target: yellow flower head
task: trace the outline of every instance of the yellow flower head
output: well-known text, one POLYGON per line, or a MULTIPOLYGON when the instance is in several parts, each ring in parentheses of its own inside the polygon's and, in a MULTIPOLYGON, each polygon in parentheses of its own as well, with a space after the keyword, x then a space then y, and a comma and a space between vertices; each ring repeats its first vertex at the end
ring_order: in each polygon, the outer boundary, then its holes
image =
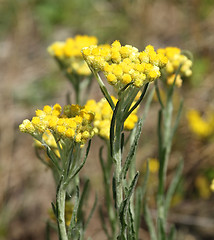
POLYGON ((182 83, 182 77, 189 77, 192 75, 192 71, 191 69, 192 65, 192 61, 182 54, 180 49, 176 47, 167 47, 163 49, 163 48, 157 50, 158 54, 162 54, 166 56, 168 59, 168 63, 167 63, 165 68, 164 68, 167 74, 167 84, 171 85, 173 82, 174 77, 177 70, 181 65, 180 71, 180 75, 177 77, 176 82, 175 84, 179 87, 181 87, 182 83))
MULTIPOLYGON (((182 80, 180 75, 178 74, 175 81, 175 85, 178 87, 181 87, 182 85, 182 80)), ((175 77, 175 74, 173 74, 167 77, 167 83, 168 85, 172 85, 174 81, 175 77)))
POLYGON ((39 138, 51 147, 57 146, 56 145, 55 139, 70 139, 71 141, 75 141, 81 144, 83 144, 90 138, 94 135, 94 130, 91 124, 94 119, 94 113, 86 109, 86 107, 77 105, 69 105, 65 106, 63 112, 62 110, 61 105, 57 104, 52 107, 47 105, 41 110, 36 110, 36 117, 33 117, 31 121, 26 119, 19 127, 20 131, 24 132, 29 133, 37 139, 39 138))
POLYGON ((157 79, 160 75, 160 68, 164 67, 168 60, 164 54, 160 53, 156 53, 154 49, 151 45, 147 46, 143 52, 139 52, 138 49, 130 45, 121 46, 120 42, 117 40, 110 45, 103 45, 99 46, 95 45, 83 48, 82 53, 84 58, 88 64, 93 70, 97 72, 102 71, 106 77, 109 84, 113 85, 118 91, 120 89, 129 83, 138 88, 142 87, 144 83, 157 79))
POLYGON ((187 114, 188 122, 189 122, 189 126, 193 133, 194 133, 200 137, 202 138, 206 138, 214 134, 214 114, 212 113, 208 114, 207 119, 203 119, 200 115, 200 113, 196 110, 189 110, 187 114))
MULTIPOLYGON (((93 123, 95 128, 95 133, 99 135, 101 137, 105 139, 109 139, 109 135, 111 122, 113 112, 109 104, 105 98, 103 98, 98 102, 97 103, 93 100, 88 100, 85 106, 86 110, 93 112, 94 112, 95 115, 93 123)), ((126 120, 124 124, 124 129, 127 130, 132 130, 138 120, 138 118, 136 114, 137 113, 137 109, 135 109, 129 116, 126 120)), ((112 99, 115 104, 117 103, 117 99, 115 97, 111 96, 112 99)), ((131 107, 133 106, 135 102, 134 102, 131 107)))
POLYGON ((93 36, 82 35, 78 35, 73 38, 69 38, 64 41, 66 42, 56 42, 49 46, 48 49, 49 54, 57 59, 64 67, 67 71, 70 74, 74 74, 85 76, 92 74, 90 70, 85 62, 82 57, 81 50, 82 48, 97 44, 97 38, 93 36))

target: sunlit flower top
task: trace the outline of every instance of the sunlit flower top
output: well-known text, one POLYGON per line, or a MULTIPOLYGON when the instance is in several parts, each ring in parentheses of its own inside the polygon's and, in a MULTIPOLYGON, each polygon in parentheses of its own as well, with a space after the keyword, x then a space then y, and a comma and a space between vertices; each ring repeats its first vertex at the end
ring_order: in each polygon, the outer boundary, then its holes
MULTIPOLYGON (((91 111, 95 113, 94 124, 95 130, 97 134, 101 137, 105 139, 109 139, 110 128, 112 116, 113 112, 109 104, 105 98, 103 98, 98 102, 94 101, 96 100, 88 100, 85 106, 88 111, 91 111)), ((137 113, 137 109, 135 109, 129 116, 126 120, 124 124, 124 129, 127 130, 131 130, 134 128, 135 124, 138 120, 138 118, 136 114, 137 113)), ((112 99, 115 104, 117 103, 117 99, 115 97, 111 96, 112 99)))
POLYGON ((192 67, 192 61, 182 54, 180 49, 176 47, 168 47, 164 48, 161 48, 156 51, 159 53, 165 54, 168 59, 169 60, 165 68, 167 75, 167 82, 169 85, 173 84, 175 76, 175 74, 180 65, 181 65, 180 74, 177 76, 175 84, 179 87, 183 86, 182 85, 182 77, 190 77, 192 74, 191 65, 192 67))
POLYGON ((86 75, 86 76, 91 74, 90 70, 85 62, 82 57, 81 50, 83 47, 87 47, 91 45, 97 44, 97 38, 93 36, 79 35, 78 35, 73 38, 69 38, 64 42, 56 42, 49 46, 48 49, 49 54, 54 57, 66 68, 68 73, 74 73, 80 75, 86 75))
POLYGON ((207 118, 205 119, 203 119, 200 115, 200 113, 196 110, 190 110, 187 114, 187 116, 190 128, 194 133, 200 137, 205 138, 210 136, 214 134, 214 114, 212 113, 208 114, 207 118))
POLYGON ((138 88, 142 87, 144 83, 154 80, 160 76, 160 68, 164 67, 168 61, 166 56, 161 53, 156 53, 154 49, 151 45, 147 46, 144 51, 140 52, 139 53, 138 49, 130 45, 121 46, 120 42, 116 40, 111 45, 97 46, 95 45, 83 48, 82 52, 84 58, 90 67, 96 72, 102 71, 106 77, 109 84, 113 85, 117 90, 119 90, 126 85, 130 83, 138 88))
POLYGON ((94 114, 86 110, 85 108, 78 105, 66 105, 63 110, 59 104, 56 104, 52 107, 48 105, 44 106, 43 110, 36 110, 36 115, 31 121, 27 119, 23 121, 23 122, 19 127, 20 131, 25 132, 30 134, 38 140, 42 141, 42 137, 44 132, 48 130, 52 133, 55 139, 64 139, 62 140, 68 139, 74 141, 78 143, 83 144, 90 138, 94 135, 94 130, 91 124, 94 118, 94 114))

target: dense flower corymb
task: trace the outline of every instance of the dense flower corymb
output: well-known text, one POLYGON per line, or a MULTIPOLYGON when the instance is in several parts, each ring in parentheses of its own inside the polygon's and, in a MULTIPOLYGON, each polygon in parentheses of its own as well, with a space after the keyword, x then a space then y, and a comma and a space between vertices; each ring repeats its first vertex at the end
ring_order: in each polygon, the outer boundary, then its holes
POLYGON ((68 73, 74 73, 80 75, 86 75, 86 76, 91 74, 90 70, 85 62, 82 57, 81 50, 84 46, 85 47, 92 45, 97 44, 97 38, 93 36, 79 35, 78 35, 73 38, 69 38, 64 42, 56 42, 52 44, 52 45, 48 47, 48 51, 50 55, 55 57, 66 69, 68 73))
POLYGON ((168 47, 164 48, 161 48, 156 51, 159 53, 165 54, 168 59, 169 60, 165 68, 167 75, 167 84, 172 85, 174 81, 175 75, 176 72, 179 67, 180 66, 181 66, 180 70, 180 74, 177 76, 175 84, 179 87, 183 86, 182 85, 182 77, 190 77, 192 74, 191 65, 192 67, 192 61, 182 54, 180 49, 176 47, 168 47))
POLYGON ((130 45, 121 46, 120 41, 114 41, 111 46, 107 45, 100 46, 94 45, 82 49, 83 56, 86 61, 90 67, 92 69, 96 72, 102 71, 106 77, 109 84, 113 85, 117 90, 121 88, 130 83, 131 83, 138 88, 142 87, 144 83, 157 79, 160 75, 160 68, 164 67, 168 61, 166 56, 161 53, 156 53, 154 49, 151 45, 147 46, 144 51, 140 52, 139 53, 138 49, 130 45))
POLYGON ((23 121, 23 122, 19 127, 20 131, 24 132, 29 133, 34 137, 39 140, 41 140, 43 133, 49 130, 53 135, 56 139, 69 139, 76 142, 83 144, 90 138, 94 135, 94 131, 91 123, 94 118, 94 114, 86 110, 85 108, 78 105, 66 105, 63 110, 59 104, 56 104, 52 107, 48 105, 44 106, 43 110, 36 110, 36 115, 31 121, 27 119, 23 121))
MULTIPOLYGON (((87 110, 95 113, 94 124, 95 130, 97 134, 101 137, 105 139, 109 139, 110 128, 113 112, 109 104, 105 98, 103 98, 98 102, 94 101, 96 100, 88 100, 85 106, 87 110)), ((137 113, 137 109, 135 109, 129 116, 126 120, 124 124, 124 129, 127 130, 132 130, 138 120, 138 118, 136 114, 137 113)), ((111 96, 112 99, 115 105, 117 103, 117 99, 115 97, 111 96)))

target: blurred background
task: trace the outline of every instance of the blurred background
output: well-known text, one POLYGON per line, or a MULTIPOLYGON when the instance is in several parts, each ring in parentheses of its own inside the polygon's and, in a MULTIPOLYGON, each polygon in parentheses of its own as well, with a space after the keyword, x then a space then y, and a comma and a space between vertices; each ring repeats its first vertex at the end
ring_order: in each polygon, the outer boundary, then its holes
MULTIPOLYGON (((0 239, 22 240, 33 239, 45 239, 45 225, 51 201, 55 199, 55 187, 53 183, 51 173, 39 162, 34 152, 32 137, 19 132, 18 125, 26 118, 31 119, 35 110, 47 104, 51 105, 57 102, 64 106, 66 102, 65 96, 69 91, 72 95, 72 89, 54 61, 46 51, 47 47, 55 41, 64 40, 68 37, 73 37, 77 34, 83 34, 94 35, 99 39, 99 43, 110 43, 114 40, 120 40, 122 44, 131 44, 143 50, 146 45, 151 44, 156 48, 170 46, 174 46, 191 51, 194 57, 193 74, 189 80, 184 82, 182 88, 176 90, 175 99, 175 107, 181 97, 184 98, 184 109, 180 125, 173 145, 169 169, 169 182, 176 165, 182 155, 185 165, 183 175, 173 200, 169 221, 175 224, 178 230, 178 239, 187 240, 209 240, 214 239, 214 212, 213 203, 214 197, 210 189, 210 184, 214 176, 214 131, 208 136, 201 136, 191 131, 187 118, 187 114, 190 109, 196 109, 205 122, 208 115, 214 115, 214 89, 213 85, 214 77, 214 0, 206 0, 104 0, 0 0, 0 106, 2 110, 0 118, 0 239)), ((157 141, 156 132, 157 106, 155 102, 145 124, 138 156, 138 169, 143 172, 145 159, 157 157, 157 141)), ((98 160, 98 150, 94 147, 99 140, 95 138, 88 161, 83 173, 91 179, 93 201, 95 191, 99 193, 99 202, 103 202, 102 194, 101 175, 98 160)), ((98 214, 94 214, 87 235, 96 240, 105 239, 98 221, 98 214)), ((157 181, 157 171, 154 170, 149 191, 152 209, 154 199, 155 185, 157 181)), ((99 99, 102 95, 97 90, 96 81, 90 95, 99 99)), ((141 238, 148 239, 146 224, 142 224, 141 238)), ((53 233, 53 239, 57 239, 53 233)))

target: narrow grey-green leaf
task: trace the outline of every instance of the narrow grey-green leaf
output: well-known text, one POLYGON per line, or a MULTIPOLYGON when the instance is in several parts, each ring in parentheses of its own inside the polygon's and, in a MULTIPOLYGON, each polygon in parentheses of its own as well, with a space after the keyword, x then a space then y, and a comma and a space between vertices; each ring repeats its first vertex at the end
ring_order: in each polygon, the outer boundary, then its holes
POLYGON ((127 225, 126 220, 126 219, 128 208, 132 194, 133 194, 135 186, 136 186, 139 175, 139 172, 137 172, 133 179, 127 192, 126 198, 125 198, 121 204, 119 214, 121 225, 122 226, 121 233, 123 234, 125 230, 127 225))
POLYGON ((159 218, 158 218, 157 222, 158 228, 158 239, 161 240, 166 240, 166 235, 164 227, 163 219, 159 218))
POLYGON ((135 227, 133 215, 131 209, 130 205, 129 203, 128 213, 129 219, 128 217, 129 221, 128 226, 129 226, 128 235, 128 240, 137 240, 136 236, 135 227))
POLYGON ((73 142, 70 153, 69 154, 69 158, 68 156, 69 160, 68 158, 69 162, 68 160, 67 173, 67 177, 69 174, 71 163, 73 159, 73 155, 75 143, 73 142))
POLYGON ((87 159, 91 144, 91 138, 88 143, 88 146, 87 147, 85 156, 82 162, 76 169, 73 174, 72 171, 67 178, 65 182, 66 187, 72 179, 77 175, 84 165, 87 159))
POLYGON ((78 219, 82 219, 83 221, 83 217, 84 218, 82 209, 84 205, 86 198, 89 187, 89 179, 87 179, 84 185, 82 193, 79 201, 79 205, 78 209, 77 216, 78 219))
POLYGON ((164 109, 164 105, 162 100, 161 97, 158 85, 158 80, 155 80, 155 88, 157 97, 162 109, 164 109))
POLYGON ((101 207, 99 207, 99 214, 101 222, 101 225, 108 239, 111 240, 111 237, 106 226, 105 218, 105 214, 103 212, 101 207))
POLYGON ((171 227, 170 232, 168 238, 168 240, 174 240, 176 235, 176 230, 174 225, 172 226, 171 227))
POLYGON ((92 208, 89 215, 87 220, 86 221, 84 228, 84 231, 86 229, 91 219, 96 207, 97 203, 97 194, 95 197, 95 200, 92 208))
POLYGON ((118 99, 118 101, 113 112, 112 119, 111 118, 110 133, 110 151, 112 157, 113 155, 113 149, 114 143, 115 129, 116 117, 120 101, 118 99))
POLYGON ((149 164, 147 159, 146 172, 143 182, 142 186, 139 186, 136 191, 136 195, 135 210, 135 225, 136 239, 138 239, 139 230, 140 228, 141 210, 142 203, 146 192, 147 184, 148 186, 149 172, 149 164))
POLYGON ((55 204, 52 202, 51 203, 52 209, 54 214, 56 217, 57 219, 57 213, 55 204))
POLYGON ((130 114, 135 110, 133 109, 136 109, 142 101, 147 91, 149 84, 150 83, 146 83, 144 87, 143 91, 140 97, 131 109, 130 109, 125 117, 126 120, 130 114))
POLYGON ((116 181, 115 176, 113 176, 112 181, 112 191, 113 193, 114 205, 117 210, 117 201, 116 186, 116 181))
POLYGON ((144 212, 145 220, 147 224, 149 231, 151 239, 152 240, 158 240, 157 237, 155 229, 154 223, 152 219, 150 211, 147 205, 146 201, 144 201, 144 212))
POLYGON ((47 144, 46 146, 47 154, 50 159, 55 167, 60 173, 61 171, 61 167, 60 169, 59 163, 60 159, 58 157, 51 149, 47 144))
POLYGON ((75 202, 72 214, 72 216, 70 224, 68 227, 68 239, 72 239, 70 238, 75 234, 79 232, 78 227, 77 220, 78 222, 77 214, 79 206, 79 188, 80 187, 76 186, 76 191, 75 202))
POLYGON ((135 154, 137 149, 138 143, 141 133, 143 121, 142 117, 138 122, 136 128, 136 132, 134 140, 132 144, 131 145, 130 150, 128 154, 123 167, 121 173, 121 179, 125 179, 126 177, 127 172, 131 163, 132 159, 133 158, 135 154))
POLYGON ((172 139, 177 129, 179 122, 181 118, 181 115, 183 107, 183 100, 181 100, 180 103, 178 111, 176 118, 175 123, 172 129, 171 138, 171 142, 172 140, 172 139))
POLYGON ((180 162, 178 166, 174 177, 172 181, 166 194, 165 205, 165 219, 167 216, 167 214, 170 206, 171 200, 174 194, 179 181, 182 173, 183 167, 183 162, 181 159, 180 162))
POLYGON ((146 172, 142 186, 142 201, 143 199, 145 194, 147 189, 146 189, 148 185, 149 173, 150 173, 149 170, 149 162, 147 159, 146 172))

